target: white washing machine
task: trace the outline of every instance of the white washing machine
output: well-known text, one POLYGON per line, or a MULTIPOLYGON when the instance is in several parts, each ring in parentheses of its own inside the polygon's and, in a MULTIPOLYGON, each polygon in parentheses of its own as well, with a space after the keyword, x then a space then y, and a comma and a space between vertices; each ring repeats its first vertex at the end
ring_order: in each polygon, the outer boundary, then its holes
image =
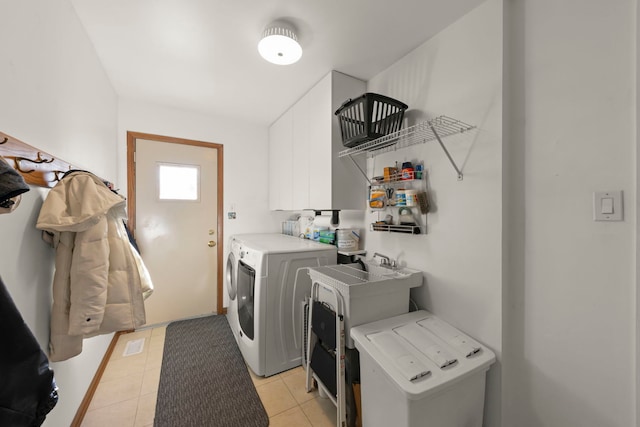
POLYGON ((297 274, 299 268, 320 266, 337 263, 337 250, 335 246, 315 242, 281 234, 248 234, 232 236, 229 259, 236 268, 231 267, 231 277, 235 276, 235 299, 231 299, 233 292, 233 280, 228 288, 230 303, 228 310, 229 322, 238 322, 231 326, 242 354, 252 371, 261 376, 270 376, 301 365, 302 335, 302 302, 310 293, 311 280, 306 273, 297 274))

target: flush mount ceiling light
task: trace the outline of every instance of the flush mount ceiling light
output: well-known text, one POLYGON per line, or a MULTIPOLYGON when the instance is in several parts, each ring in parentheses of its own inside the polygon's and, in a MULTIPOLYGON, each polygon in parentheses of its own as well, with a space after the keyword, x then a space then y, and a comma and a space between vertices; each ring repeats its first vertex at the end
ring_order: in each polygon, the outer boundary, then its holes
POLYGON ((281 21, 276 21, 266 27, 258 44, 258 50, 261 56, 266 60, 272 63, 280 65, 288 65, 296 62, 302 57, 302 49, 297 40, 297 36, 292 25, 281 21))

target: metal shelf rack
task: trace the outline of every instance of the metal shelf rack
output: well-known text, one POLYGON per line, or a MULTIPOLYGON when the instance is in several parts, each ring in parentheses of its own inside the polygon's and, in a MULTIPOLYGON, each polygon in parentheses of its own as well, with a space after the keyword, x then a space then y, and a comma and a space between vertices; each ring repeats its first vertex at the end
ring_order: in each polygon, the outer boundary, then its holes
POLYGON ((436 140, 440 145, 452 165, 457 172, 459 181, 463 179, 463 174, 453 159, 442 141, 443 138, 472 130, 476 127, 450 117, 442 115, 433 119, 426 121, 379 138, 339 152, 338 157, 343 157, 356 155, 367 152, 369 157, 390 151, 436 140))
POLYGON ((402 233, 411 234, 421 234, 420 226, 416 225, 408 225, 400 224, 396 225, 392 224, 376 223, 370 223, 370 230, 375 231, 381 231, 402 233))

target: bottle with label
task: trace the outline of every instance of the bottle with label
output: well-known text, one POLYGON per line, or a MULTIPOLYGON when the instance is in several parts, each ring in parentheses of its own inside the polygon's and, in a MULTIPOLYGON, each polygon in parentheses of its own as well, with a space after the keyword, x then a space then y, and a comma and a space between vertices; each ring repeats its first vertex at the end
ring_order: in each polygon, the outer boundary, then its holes
POLYGON ((415 167, 415 179, 419 180, 422 179, 423 173, 423 165, 421 164, 417 164, 415 167))
POLYGON ((402 165, 401 176, 401 180, 413 180, 414 178, 414 170, 411 162, 404 162, 402 165))

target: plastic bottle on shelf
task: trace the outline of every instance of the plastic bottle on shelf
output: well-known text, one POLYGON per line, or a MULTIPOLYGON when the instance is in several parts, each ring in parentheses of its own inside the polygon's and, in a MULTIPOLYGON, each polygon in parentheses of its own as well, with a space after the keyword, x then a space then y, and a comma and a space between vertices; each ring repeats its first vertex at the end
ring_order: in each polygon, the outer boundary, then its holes
POLYGON ((423 173, 423 165, 421 164, 417 164, 415 167, 415 179, 419 179, 418 180, 422 179, 423 173))
POLYGON ((401 175, 401 180, 413 180, 414 178, 414 171, 413 166, 411 162, 405 162, 402 164, 401 175))

